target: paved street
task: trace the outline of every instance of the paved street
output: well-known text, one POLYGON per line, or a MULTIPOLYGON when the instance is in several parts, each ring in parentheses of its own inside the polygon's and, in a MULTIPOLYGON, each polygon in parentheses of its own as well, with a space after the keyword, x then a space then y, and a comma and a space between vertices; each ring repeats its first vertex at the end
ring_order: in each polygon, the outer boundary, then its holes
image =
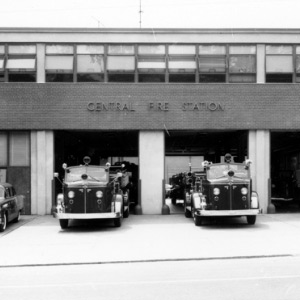
POLYGON ((0 273, 1 281, 0 290, 1 300, 33 300, 48 299, 63 300, 86 299, 126 299, 130 300, 149 299, 177 300, 182 299, 241 300, 300 300, 300 214, 291 214, 260 215, 255 226, 248 226, 245 218, 227 219, 217 223, 196 227, 191 219, 186 219, 182 213, 168 215, 131 215, 124 220, 121 228, 115 228, 112 221, 72 222, 69 229, 61 230, 58 221, 51 216, 23 216, 18 224, 10 224, 5 232, 0 234, 0 273))

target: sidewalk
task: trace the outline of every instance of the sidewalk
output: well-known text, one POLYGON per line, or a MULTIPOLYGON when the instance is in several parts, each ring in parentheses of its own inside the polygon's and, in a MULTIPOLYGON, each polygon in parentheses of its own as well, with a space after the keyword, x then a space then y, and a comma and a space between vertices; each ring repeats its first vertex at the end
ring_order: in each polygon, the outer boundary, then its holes
POLYGON ((9 224, 7 230, 0 234, 0 267, 17 265, 62 264, 125 262, 155 260, 182 260, 243 257, 285 255, 300 255, 300 214, 279 214, 259 215, 254 226, 248 225, 245 218, 229 219, 217 224, 206 224, 200 227, 195 226, 192 219, 187 219, 181 213, 171 215, 130 215, 128 219, 124 219, 121 228, 114 228, 112 221, 76 222, 71 223, 72 227, 66 230, 61 230, 58 220, 50 216, 23 216, 18 224, 9 224))

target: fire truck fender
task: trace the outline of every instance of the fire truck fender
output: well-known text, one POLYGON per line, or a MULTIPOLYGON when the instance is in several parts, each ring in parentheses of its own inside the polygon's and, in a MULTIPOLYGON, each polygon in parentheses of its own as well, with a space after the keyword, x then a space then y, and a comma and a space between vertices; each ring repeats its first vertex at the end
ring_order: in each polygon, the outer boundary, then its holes
POLYGON ((198 209, 200 209, 201 199, 199 193, 193 193, 192 198, 193 203, 193 207, 197 210, 198 209))

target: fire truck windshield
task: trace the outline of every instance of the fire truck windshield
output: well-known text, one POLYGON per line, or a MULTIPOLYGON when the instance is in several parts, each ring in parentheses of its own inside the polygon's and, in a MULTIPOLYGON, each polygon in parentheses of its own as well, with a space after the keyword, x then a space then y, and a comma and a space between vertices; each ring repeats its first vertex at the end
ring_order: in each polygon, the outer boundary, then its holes
POLYGON ((104 167, 90 166, 80 166, 76 167, 71 167, 66 170, 65 182, 73 182, 80 181, 83 179, 82 175, 86 175, 86 180, 94 181, 107 182, 108 180, 108 173, 104 167))
POLYGON ((230 174, 227 172, 231 171, 232 176, 238 178, 242 178, 246 179, 249 178, 249 170, 245 169, 245 165, 243 164, 217 164, 215 165, 211 165, 209 169, 207 171, 207 178, 210 179, 217 179, 225 177, 226 177, 230 174))

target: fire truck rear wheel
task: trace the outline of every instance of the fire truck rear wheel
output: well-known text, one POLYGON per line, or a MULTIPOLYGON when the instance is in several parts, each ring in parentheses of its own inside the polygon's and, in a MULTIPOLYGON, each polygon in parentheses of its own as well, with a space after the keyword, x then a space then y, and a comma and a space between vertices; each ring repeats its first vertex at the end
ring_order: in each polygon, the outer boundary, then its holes
POLYGON ((254 215, 255 216, 251 215, 253 216, 247 216, 247 223, 250 225, 254 225, 256 221, 256 216, 254 215))
POLYGON ((61 229, 65 229, 68 228, 68 221, 70 220, 66 219, 60 219, 59 221, 61 228, 61 229))

